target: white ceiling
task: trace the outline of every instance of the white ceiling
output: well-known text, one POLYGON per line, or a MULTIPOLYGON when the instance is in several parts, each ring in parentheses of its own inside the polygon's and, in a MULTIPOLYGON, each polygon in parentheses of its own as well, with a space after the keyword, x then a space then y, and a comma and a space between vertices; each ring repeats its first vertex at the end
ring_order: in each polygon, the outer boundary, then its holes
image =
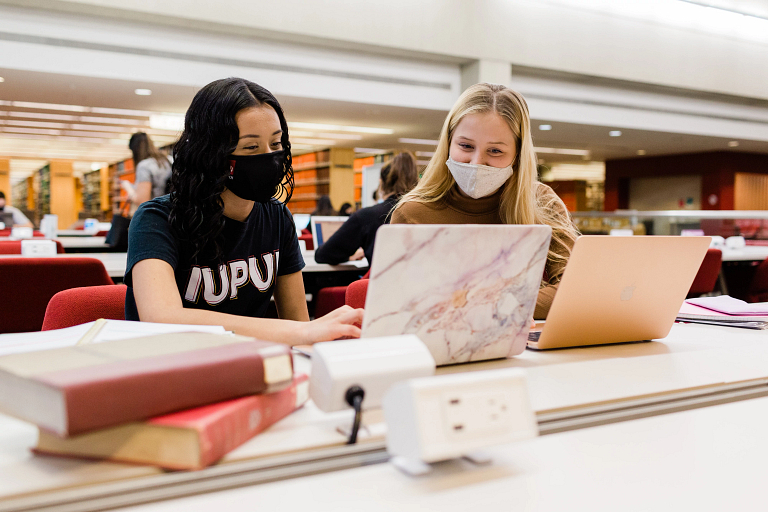
MULTIPOLYGON (((47 103, 65 106, 48 108, 0 104, 0 157, 11 157, 14 181, 34 170, 38 162, 53 159, 75 160, 78 169, 89 169, 93 163, 118 161, 130 157, 126 143, 131 133, 138 130, 148 131, 158 145, 170 144, 178 134, 172 130, 150 130, 148 123, 150 113, 183 113, 196 91, 194 87, 15 70, 0 69, 0 75, 6 80, 0 84, 0 101, 47 103), (150 88, 151 96, 138 96, 133 91, 138 88, 150 88), (66 105, 88 107, 86 111, 66 110, 66 105), (102 109, 124 109, 127 113, 102 109)), ((397 141, 402 138, 437 139, 447 111, 422 109, 286 96, 279 96, 289 122, 297 122, 393 129, 392 135, 357 133, 347 131, 292 129, 299 151, 325 146, 389 149, 422 151, 421 160, 435 147, 429 144, 402 144, 397 141), (358 140, 349 140, 351 134, 358 140)), ((567 155, 541 151, 539 157, 544 163, 603 161, 607 159, 635 157, 641 149, 648 155, 724 150, 768 153, 768 142, 741 140, 738 147, 729 147, 730 138, 713 137, 608 126, 558 122, 546 119, 533 119, 534 141, 537 147, 589 150, 589 156, 567 155), (618 129, 623 133, 620 137, 609 137, 608 132, 618 129), (542 131, 537 127, 542 124, 551 124, 552 130, 542 131)))

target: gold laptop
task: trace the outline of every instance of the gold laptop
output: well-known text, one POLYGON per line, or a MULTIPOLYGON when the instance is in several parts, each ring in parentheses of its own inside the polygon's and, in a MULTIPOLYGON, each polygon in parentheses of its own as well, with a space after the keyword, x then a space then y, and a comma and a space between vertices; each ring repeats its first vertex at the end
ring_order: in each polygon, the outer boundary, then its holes
POLYGON ((711 237, 651 236, 582 236, 577 239, 545 323, 530 333, 528 347, 540 350, 617 343, 644 341, 666 337, 691 286, 710 244, 711 237))

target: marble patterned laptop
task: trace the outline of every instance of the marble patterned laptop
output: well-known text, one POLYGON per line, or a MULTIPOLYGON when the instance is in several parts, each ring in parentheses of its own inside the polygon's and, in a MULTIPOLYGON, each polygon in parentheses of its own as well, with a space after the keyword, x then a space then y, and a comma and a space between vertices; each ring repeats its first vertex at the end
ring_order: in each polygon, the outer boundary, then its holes
POLYGON ((427 345, 438 365, 507 357, 520 354, 525 348, 550 242, 551 227, 538 225, 384 225, 377 232, 361 337, 372 337, 414 333, 427 345))

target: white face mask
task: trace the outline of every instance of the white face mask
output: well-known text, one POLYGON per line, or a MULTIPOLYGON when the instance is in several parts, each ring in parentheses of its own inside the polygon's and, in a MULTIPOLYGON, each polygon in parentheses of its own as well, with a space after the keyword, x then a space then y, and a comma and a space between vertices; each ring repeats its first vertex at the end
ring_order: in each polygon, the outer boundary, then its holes
POLYGON ((446 162, 447 166, 459 187, 464 193, 473 198, 477 199, 491 195, 504 185, 513 173, 513 168, 511 164, 503 168, 499 168, 485 165, 457 162, 450 158, 446 162))

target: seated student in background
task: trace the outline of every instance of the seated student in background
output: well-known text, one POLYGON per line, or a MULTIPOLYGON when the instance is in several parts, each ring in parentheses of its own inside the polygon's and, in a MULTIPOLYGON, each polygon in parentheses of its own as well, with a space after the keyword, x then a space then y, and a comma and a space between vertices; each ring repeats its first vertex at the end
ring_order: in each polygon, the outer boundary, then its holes
MULTIPOLYGON (((6 197, 4 192, 0 191, 0 212, 11 213, 13 216, 13 227, 33 227, 32 222, 18 209, 12 206, 6 204, 6 197)), ((10 229, 12 226, 6 226, 6 229, 10 229)))
POLYGON ((379 227, 387 222, 390 214, 399 199, 416 185, 418 178, 417 167, 414 157, 408 153, 401 153, 381 169, 377 194, 381 202, 376 205, 362 209, 352 214, 349 218, 327 241, 315 251, 315 261, 319 263, 338 264, 353 259, 361 259, 363 255, 371 262, 376 234, 379 227))
POLYGON ((144 202, 133 218, 129 232, 127 272, 126 319, 168 323, 221 325, 237 333, 290 344, 301 344, 347 337, 359 337, 362 311, 345 306, 315 321, 309 321, 301 270, 304 265, 291 215, 285 205, 293 190, 293 171, 288 129, 282 109, 273 94, 256 84, 240 78, 227 78, 210 83, 196 94, 186 114, 184 130, 174 149, 171 195, 144 202), (280 319, 264 319, 273 293, 280 319))
POLYGON ((350 216, 354 211, 352 204, 346 202, 341 205, 341 206, 339 210, 339 215, 342 216, 350 216))
POLYGON ((311 216, 336 216, 339 214, 333 208, 330 197, 327 195, 321 195, 317 202, 316 208, 311 214, 311 216))
POLYGON ((552 227, 552 239, 546 263, 546 276, 538 295, 534 318, 541 319, 546 317, 578 233, 572 222, 564 204, 552 189, 537 180, 537 161, 532 140, 528 107, 522 95, 504 86, 483 83, 467 88, 452 108, 443 126, 437 148, 417 186, 400 200, 392 216, 391 223, 470 224, 544 224, 552 227))

